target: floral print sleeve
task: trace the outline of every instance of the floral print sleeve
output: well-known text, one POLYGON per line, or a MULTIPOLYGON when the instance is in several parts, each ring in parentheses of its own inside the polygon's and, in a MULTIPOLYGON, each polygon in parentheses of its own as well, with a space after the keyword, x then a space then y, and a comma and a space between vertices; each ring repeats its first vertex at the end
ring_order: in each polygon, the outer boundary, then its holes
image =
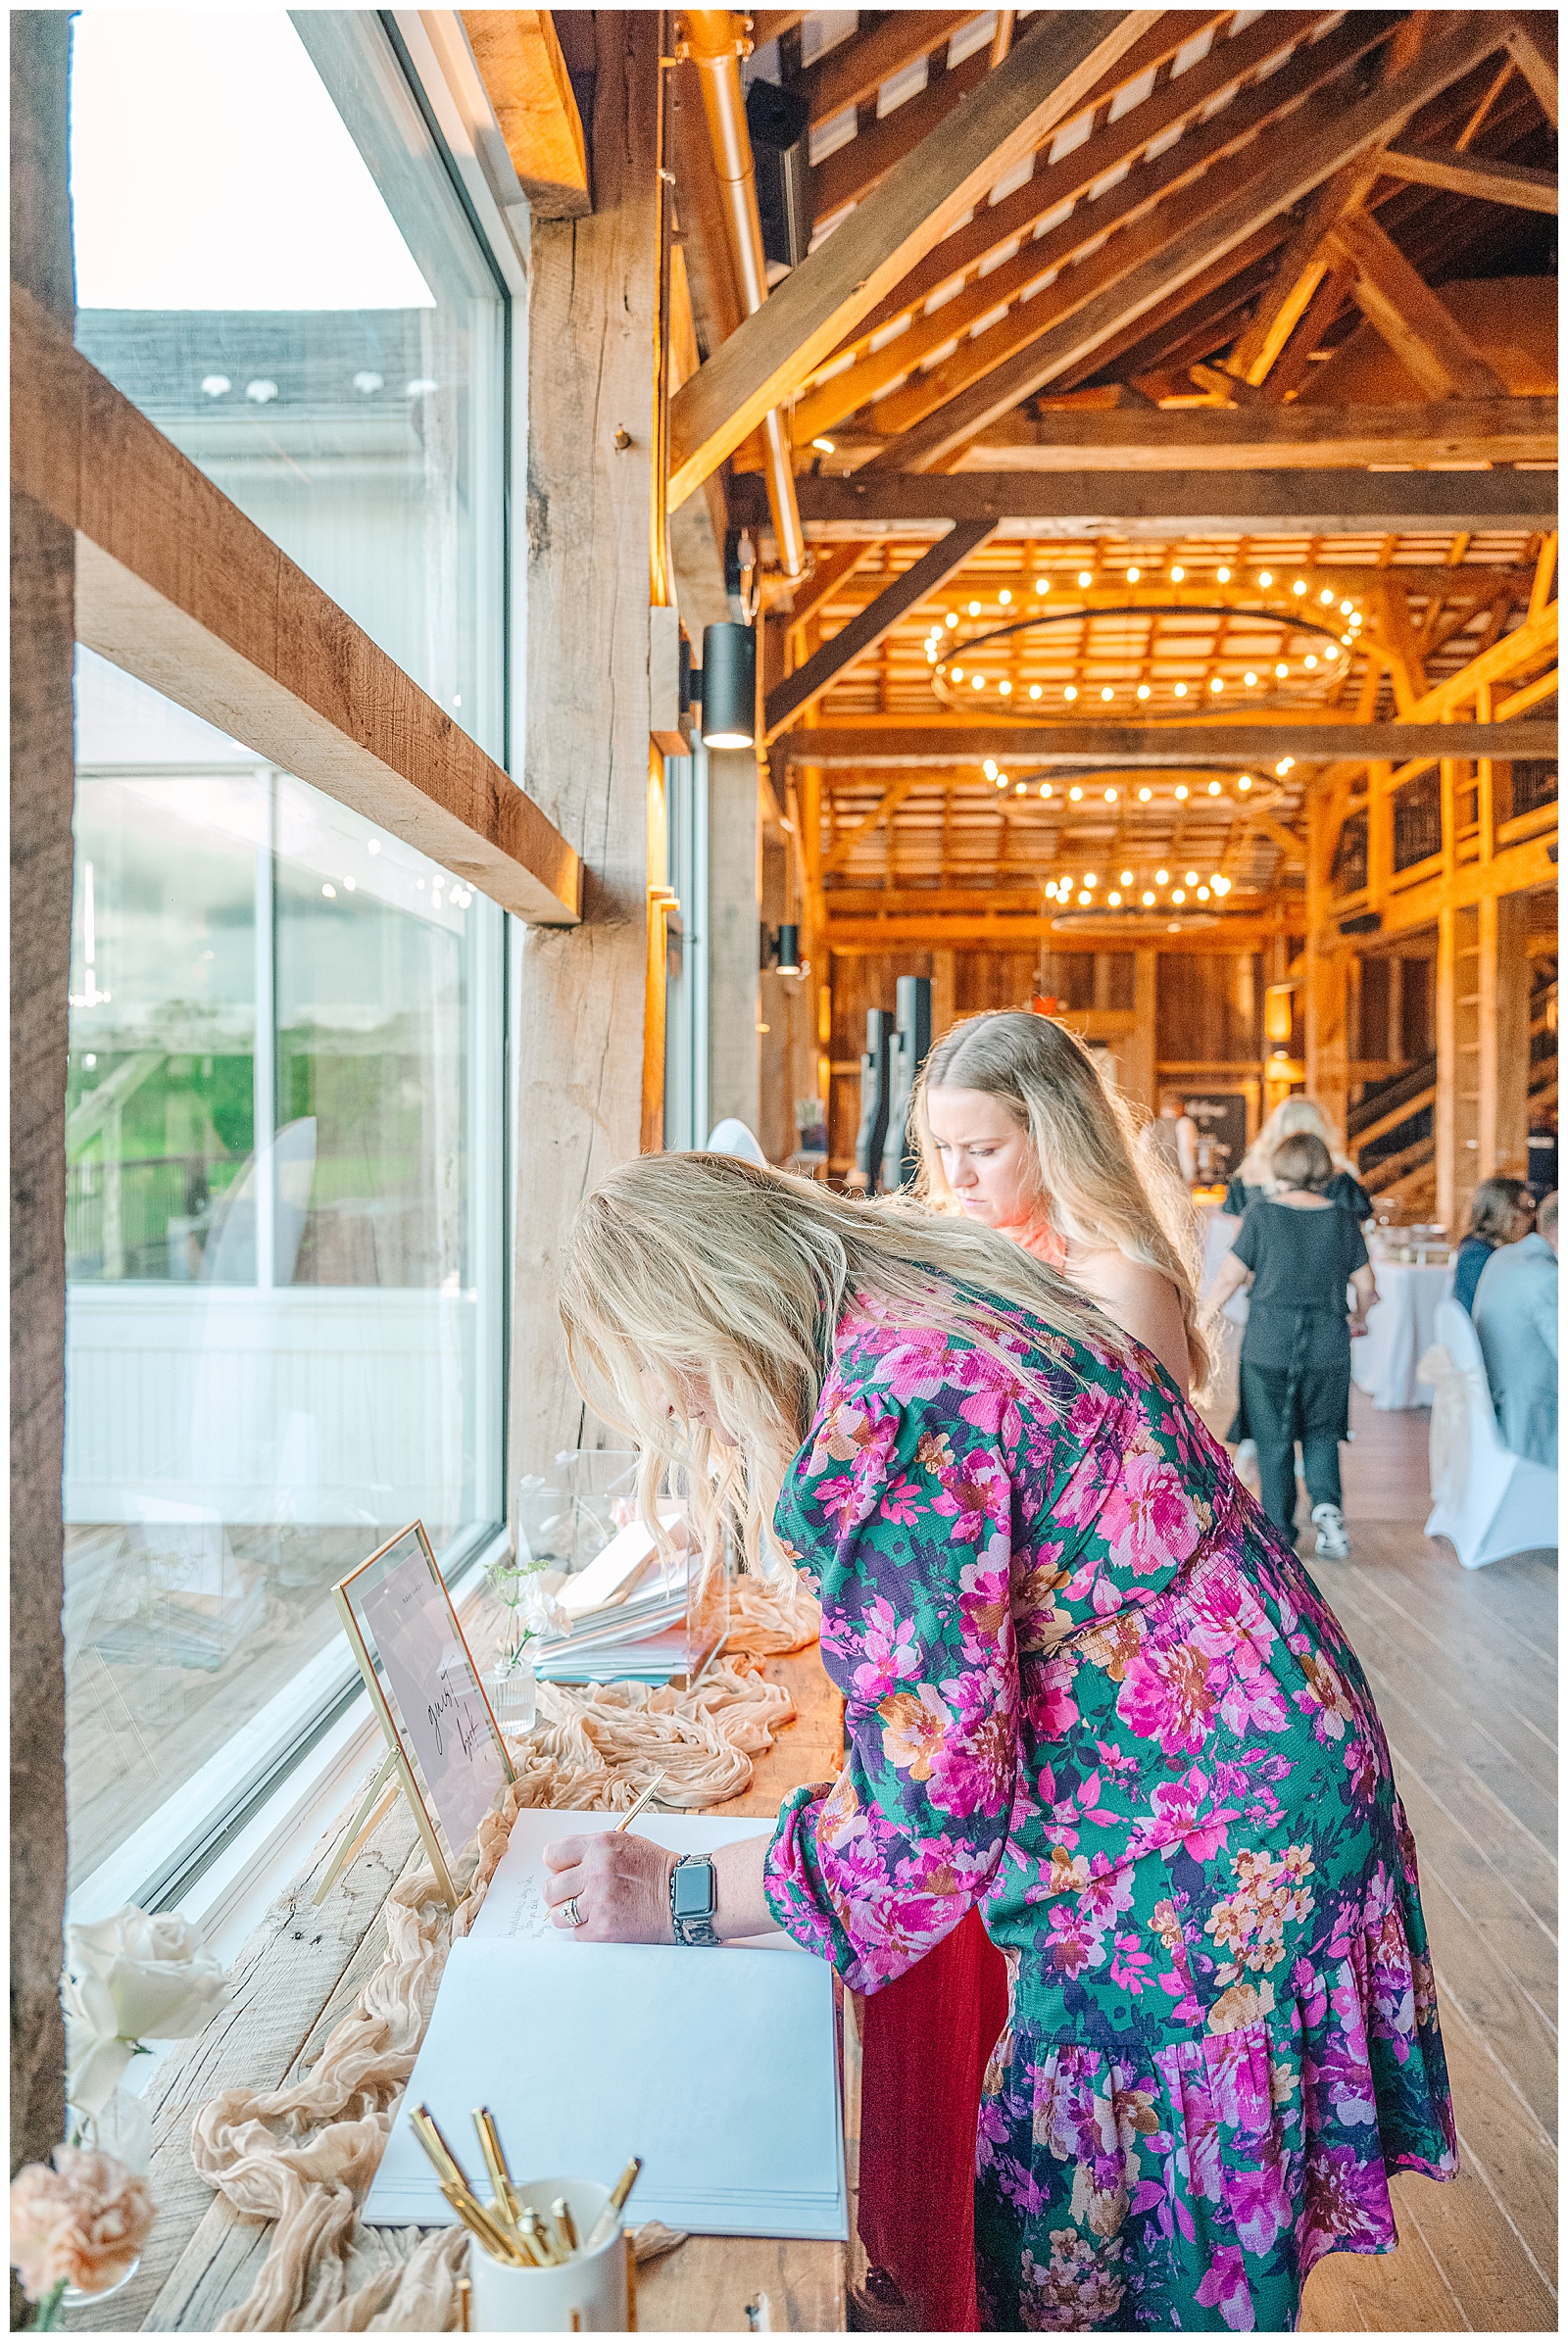
POLYGON ((901 1372, 884 1357, 860 1379, 839 1368, 779 1513, 797 1559, 821 1570, 823 1663, 846 1699, 846 1763, 831 1790, 800 1790, 785 1804, 766 1867, 767 1897, 781 1926, 862 1991, 900 1976, 950 1931, 990 1884, 1004 1852, 1017 1764, 1017 1664, 1009 1608, 1013 1487, 1005 1443, 1018 1428, 1002 1368, 946 1381, 940 1336, 901 1372))

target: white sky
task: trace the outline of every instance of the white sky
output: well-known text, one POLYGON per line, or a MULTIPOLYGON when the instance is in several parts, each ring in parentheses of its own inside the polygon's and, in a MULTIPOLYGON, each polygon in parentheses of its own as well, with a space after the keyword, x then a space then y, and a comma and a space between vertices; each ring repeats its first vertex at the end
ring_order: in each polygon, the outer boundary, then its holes
POLYGON ((204 7, 169 12, 88 5, 74 19, 72 181, 78 304, 83 308, 289 310, 435 307, 432 295, 285 11, 204 7))

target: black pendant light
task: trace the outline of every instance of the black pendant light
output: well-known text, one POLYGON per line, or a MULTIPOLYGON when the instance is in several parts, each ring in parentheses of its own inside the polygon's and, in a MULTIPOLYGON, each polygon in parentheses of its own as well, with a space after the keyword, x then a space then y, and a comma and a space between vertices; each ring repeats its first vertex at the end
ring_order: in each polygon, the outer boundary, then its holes
POLYGON ((756 736, 756 641, 754 628, 731 620, 705 627, 702 677, 702 739, 709 749, 728 750, 752 747, 756 736))

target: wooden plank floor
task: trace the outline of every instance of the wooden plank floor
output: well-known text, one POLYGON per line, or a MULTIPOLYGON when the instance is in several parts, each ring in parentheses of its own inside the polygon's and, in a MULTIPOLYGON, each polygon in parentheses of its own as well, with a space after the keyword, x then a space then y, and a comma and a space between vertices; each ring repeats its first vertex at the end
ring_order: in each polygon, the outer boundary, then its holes
POLYGON ((1416 1841, 1461 2147, 1461 2176, 1444 2185, 1406 2174, 1394 2184, 1400 2246, 1387 2257, 1334 2256, 1319 2265, 1304 2290, 1303 2332, 1552 2331, 1556 2329, 1556 1556, 1529 1554, 1465 1573, 1448 1546, 1421 1535, 1429 1501, 1427 1412, 1380 1413, 1356 1392, 1344 1481, 1353 1553, 1348 1563, 1315 1562, 1305 1534, 1302 1552, 1368 1673, 1416 1841))

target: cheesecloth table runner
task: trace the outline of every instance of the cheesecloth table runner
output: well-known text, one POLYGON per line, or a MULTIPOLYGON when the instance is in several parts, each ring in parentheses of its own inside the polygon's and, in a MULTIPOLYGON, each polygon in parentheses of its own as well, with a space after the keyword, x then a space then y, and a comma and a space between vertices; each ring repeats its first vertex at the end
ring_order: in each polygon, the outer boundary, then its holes
POLYGON ((467 1930, 506 1846, 512 1823, 522 1807, 624 1809, 662 1767, 661 1805, 699 1808, 743 1793, 752 1777, 752 1759, 797 1712, 786 1688, 763 1681, 754 1657, 801 1649, 817 1637, 820 1611, 808 1590, 793 1575, 777 1586, 743 1576, 732 1587, 732 1629, 725 1655, 690 1692, 633 1683, 576 1688, 540 1684, 537 1727, 512 1746, 518 1780, 481 1826, 458 1878, 466 1887, 456 1915, 449 1915, 424 1865, 401 1879, 386 1898, 386 1954, 308 2074, 273 2091, 225 2090, 201 2109, 192 2129, 196 2171, 242 2215, 275 2223, 264 2264, 246 2301, 220 2319, 220 2331, 443 2331, 454 2326, 467 2233, 462 2228, 376 2233, 403 2260, 351 2290, 348 2271, 360 2209, 384 2148, 398 2097, 415 2064, 451 1941, 467 1930))

